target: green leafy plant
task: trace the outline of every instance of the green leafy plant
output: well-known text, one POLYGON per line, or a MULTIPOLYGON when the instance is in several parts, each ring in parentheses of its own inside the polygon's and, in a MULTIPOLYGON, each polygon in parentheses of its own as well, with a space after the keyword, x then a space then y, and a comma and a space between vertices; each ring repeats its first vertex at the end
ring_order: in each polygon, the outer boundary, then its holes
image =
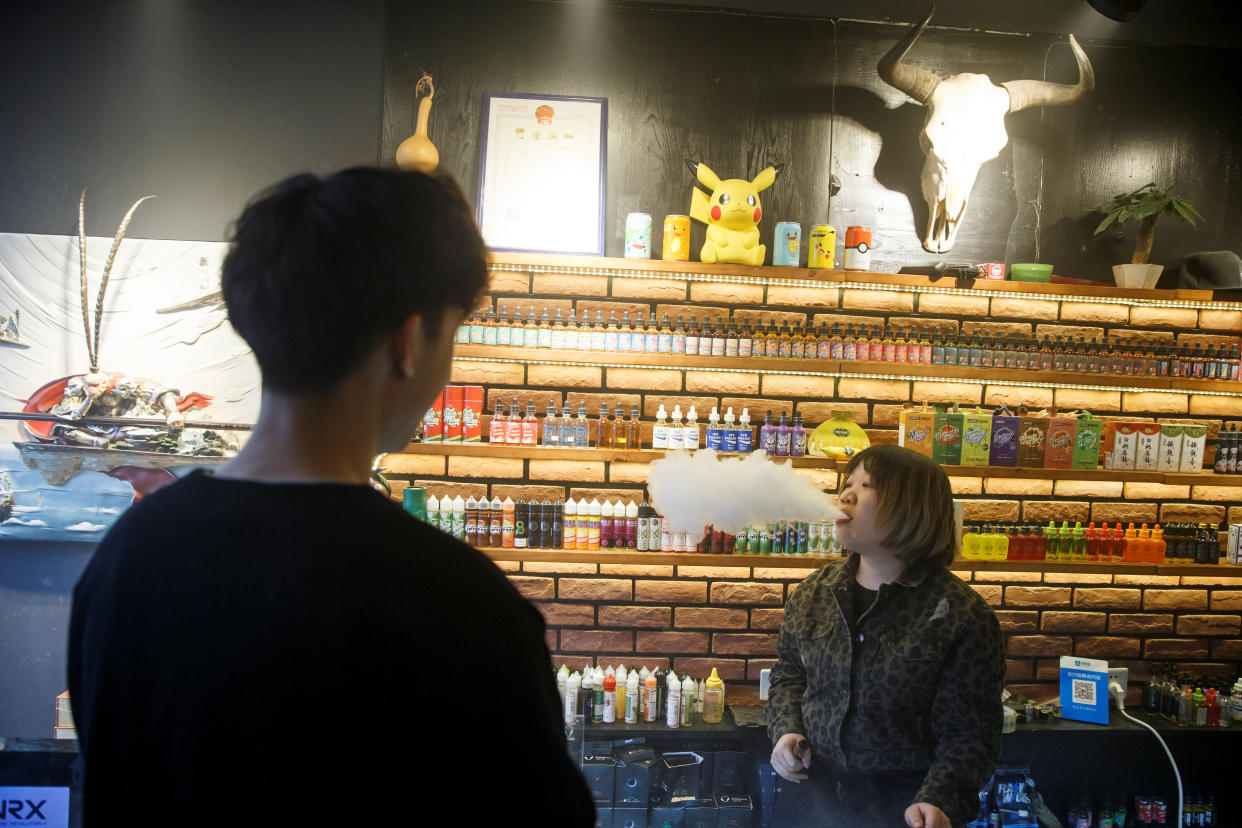
POLYGON ((1120 225, 1132 220, 1140 220, 1140 228, 1132 260, 1132 264, 1148 264, 1154 239, 1154 228, 1156 220, 1162 214, 1175 216, 1194 226, 1204 219, 1189 201, 1162 190, 1157 189, 1155 183, 1151 182, 1130 193, 1116 195, 1109 201, 1096 206, 1095 210, 1105 215, 1093 234, 1098 235, 1114 224, 1120 225))

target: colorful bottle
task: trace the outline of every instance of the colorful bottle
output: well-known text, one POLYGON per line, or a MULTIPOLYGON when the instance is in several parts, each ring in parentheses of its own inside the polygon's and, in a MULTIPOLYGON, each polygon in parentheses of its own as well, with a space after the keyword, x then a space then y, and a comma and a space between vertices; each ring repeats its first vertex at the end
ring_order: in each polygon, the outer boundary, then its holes
POLYGON ((562 542, 565 549, 578 549, 577 529, 578 504, 571 498, 564 503, 563 512, 562 542))
POLYGON ((776 453, 776 428, 773 424, 771 410, 768 410, 765 415, 764 421, 759 431, 759 447, 769 456, 774 456, 776 453))
POLYGON ((1070 560, 1077 561, 1084 561, 1086 557, 1084 531, 1080 521, 1076 523, 1071 536, 1070 560))
POLYGON ((631 671, 626 679, 625 692, 625 724, 636 724, 638 720, 638 711, 640 699, 639 694, 639 675, 638 671, 631 671))
POLYGON ((1137 561, 1141 560, 1141 550, 1138 543, 1138 537, 1134 524, 1130 523, 1124 534, 1122 549, 1122 560, 1128 562, 1137 561))
POLYGON ((794 457, 801 457, 806 455, 807 434, 803 426, 801 414, 795 414, 793 424, 791 430, 791 440, 790 455, 794 457))
POLYGON ((669 728, 677 728, 681 726, 682 710, 681 683, 675 673, 671 669, 667 675, 665 696, 666 724, 669 728))
POLYGON ((708 425, 706 431, 706 448, 718 451, 722 451, 723 439, 723 434, 720 425, 720 417, 717 409, 714 405, 708 417, 708 425))
MULTIPOLYGON (((588 534, 587 538, 588 542, 587 549, 595 551, 600 549, 601 539, 601 522, 602 508, 597 499, 593 499, 588 506, 587 513, 588 519, 587 528, 588 534)), ((581 538, 579 534, 579 548, 581 548, 581 538)), ((580 515, 582 510, 579 506, 580 515)))
POLYGON ((786 411, 781 411, 780 419, 775 431, 775 449, 774 454, 777 456, 789 456, 791 445, 791 434, 789 424, 788 426, 786 411))
POLYGON ((504 445, 507 441, 507 419, 503 412, 503 404, 499 399, 494 402, 493 416, 489 424, 488 442, 494 445, 504 445))
POLYGON ((724 704, 724 691, 723 682, 718 675, 717 668, 713 667, 710 675, 705 682, 704 702, 702 712, 702 720, 706 723, 718 723, 722 721, 724 704))
POLYGON ((734 424, 734 418, 733 409, 729 406, 724 416, 724 424, 721 433, 721 450, 730 453, 737 453, 737 431, 734 424))
POLYGON ((1157 523, 1151 533, 1151 538, 1149 550, 1150 556, 1149 561, 1156 564, 1162 564, 1166 563, 1167 545, 1163 538, 1163 528, 1157 523))
POLYGON ((649 673, 644 680, 643 709, 645 722, 652 723, 656 721, 659 713, 659 683, 654 673, 649 673))
POLYGON ((1099 537, 1094 523, 1092 520, 1086 529, 1084 534, 1085 546, 1085 556, 1087 561, 1096 561, 1100 560, 1099 553, 1099 537))
POLYGON ((616 679, 614 675, 605 675, 603 682, 603 708, 601 721, 605 724, 612 724, 616 722, 617 684, 616 679))
POLYGON ((691 405, 687 414, 686 422, 682 430, 683 434, 682 440, 683 448, 689 451, 694 451, 699 448, 700 434, 700 429, 697 418, 697 412, 695 406, 691 405))
POLYGON ((751 430, 748 408, 743 408, 740 418, 737 436, 737 452, 747 454, 752 452, 754 448, 753 441, 753 434, 751 430))
POLYGON ((669 429, 666 421, 667 413, 663 405, 664 404, 660 404, 657 411, 655 424, 653 430, 653 449, 667 449, 669 446, 669 429))
MULTIPOLYGON (((625 547, 629 549, 636 549, 637 545, 638 531, 638 506, 635 502, 631 501, 625 506, 625 547)), ((618 501, 618 507, 621 501, 618 501)))
POLYGON ((611 502, 605 500, 600 508, 600 526, 599 547, 603 549, 613 548, 614 544, 614 510, 611 502))

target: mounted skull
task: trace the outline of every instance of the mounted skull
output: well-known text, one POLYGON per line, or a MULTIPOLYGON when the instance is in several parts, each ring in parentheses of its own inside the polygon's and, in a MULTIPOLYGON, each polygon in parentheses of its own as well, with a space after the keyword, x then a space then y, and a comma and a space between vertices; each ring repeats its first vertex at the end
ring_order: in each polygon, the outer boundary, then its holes
POLYGON ((1063 84, 1032 80, 1009 81, 998 86, 983 74, 964 73, 943 79, 929 71, 902 63, 903 58, 928 24, 935 10, 934 3, 924 19, 880 60, 877 73, 887 83, 928 107, 927 119, 919 138, 926 159, 921 175, 922 191, 929 210, 928 228, 922 246, 931 253, 945 253, 952 249, 972 188, 982 164, 996 157, 1008 142, 1004 119, 1006 114, 1037 106, 1065 105, 1076 102, 1094 87, 1094 75, 1090 62, 1072 34, 1068 38, 1080 71, 1078 84, 1063 84))

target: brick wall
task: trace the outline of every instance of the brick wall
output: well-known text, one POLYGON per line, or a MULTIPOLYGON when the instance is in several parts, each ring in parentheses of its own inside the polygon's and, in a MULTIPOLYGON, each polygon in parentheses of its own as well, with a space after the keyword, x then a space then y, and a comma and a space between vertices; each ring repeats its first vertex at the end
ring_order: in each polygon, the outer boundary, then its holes
MULTIPOLYGON (((1221 425, 1242 418, 1242 399, 1189 391, 1141 392, 849 377, 799 376, 758 370, 721 372, 626 365, 623 354, 608 354, 609 366, 528 365, 501 361, 457 361, 451 381, 485 385, 487 411, 495 399, 535 400, 541 414, 548 400, 586 405, 593 416, 601 403, 640 406, 646 443, 657 405, 696 405, 703 425, 712 406, 750 409, 753 423, 768 409, 801 413, 810 426, 824 420, 830 408, 847 408, 875 442, 893 442, 902 402, 921 401, 1087 408, 1103 417, 1203 423, 1209 427, 1208 460, 1221 425)), ((636 311, 731 318, 893 324, 976 332, 1197 341, 1238 342, 1242 310, 1154 307, 1048 298, 896 292, 854 288, 716 283, 681 279, 495 271, 488 303, 583 312, 636 311)), ((548 644, 558 664, 599 656, 606 662, 671 665, 697 674, 715 664, 738 698, 754 696, 759 669, 771 663, 784 600, 808 570, 782 567, 526 563, 500 564, 549 621, 548 644)), ((1127 662, 1136 678, 1146 675, 1146 659, 1185 661, 1190 670, 1234 675, 1242 658, 1238 613, 1242 611, 1242 577, 1211 585, 1202 577, 961 571, 997 610, 1009 639, 1009 680, 1025 690, 1048 694, 1055 669, 1056 657, 1069 652, 1127 662)), ((980 478, 951 474, 953 489, 966 503, 966 520, 1032 521, 1242 521, 1241 488, 1134 483, 980 478)), ((642 499, 645 467, 642 463, 419 455, 390 455, 384 462, 399 489, 409 481, 428 486, 431 493, 505 497, 642 499)), ((806 469, 823 487, 836 487, 835 472, 806 469)), ((781 269, 764 269, 763 276, 781 276, 781 269)))

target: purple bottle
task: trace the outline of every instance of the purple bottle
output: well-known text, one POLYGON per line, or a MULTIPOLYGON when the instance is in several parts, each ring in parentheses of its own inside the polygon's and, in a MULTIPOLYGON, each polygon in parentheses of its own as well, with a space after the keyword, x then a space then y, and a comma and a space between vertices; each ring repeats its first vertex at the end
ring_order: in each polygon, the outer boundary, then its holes
POLYGON ((772 413, 769 409, 765 415, 763 424, 760 429, 759 434, 759 444, 768 456, 772 456, 776 454, 776 428, 772 422, 772 413))
POLYGON ((792 431, 787 421, 786 412, 782 411, 779 422, 776 428, 775 441, 775 456, 789 456, 791 452, 791 443, 792 431))
POLYGON ((791 431, 790 456, 799 457, 805 456, 806 452, 806 448, 807 438, 800 414, 795 414, 791 431))

